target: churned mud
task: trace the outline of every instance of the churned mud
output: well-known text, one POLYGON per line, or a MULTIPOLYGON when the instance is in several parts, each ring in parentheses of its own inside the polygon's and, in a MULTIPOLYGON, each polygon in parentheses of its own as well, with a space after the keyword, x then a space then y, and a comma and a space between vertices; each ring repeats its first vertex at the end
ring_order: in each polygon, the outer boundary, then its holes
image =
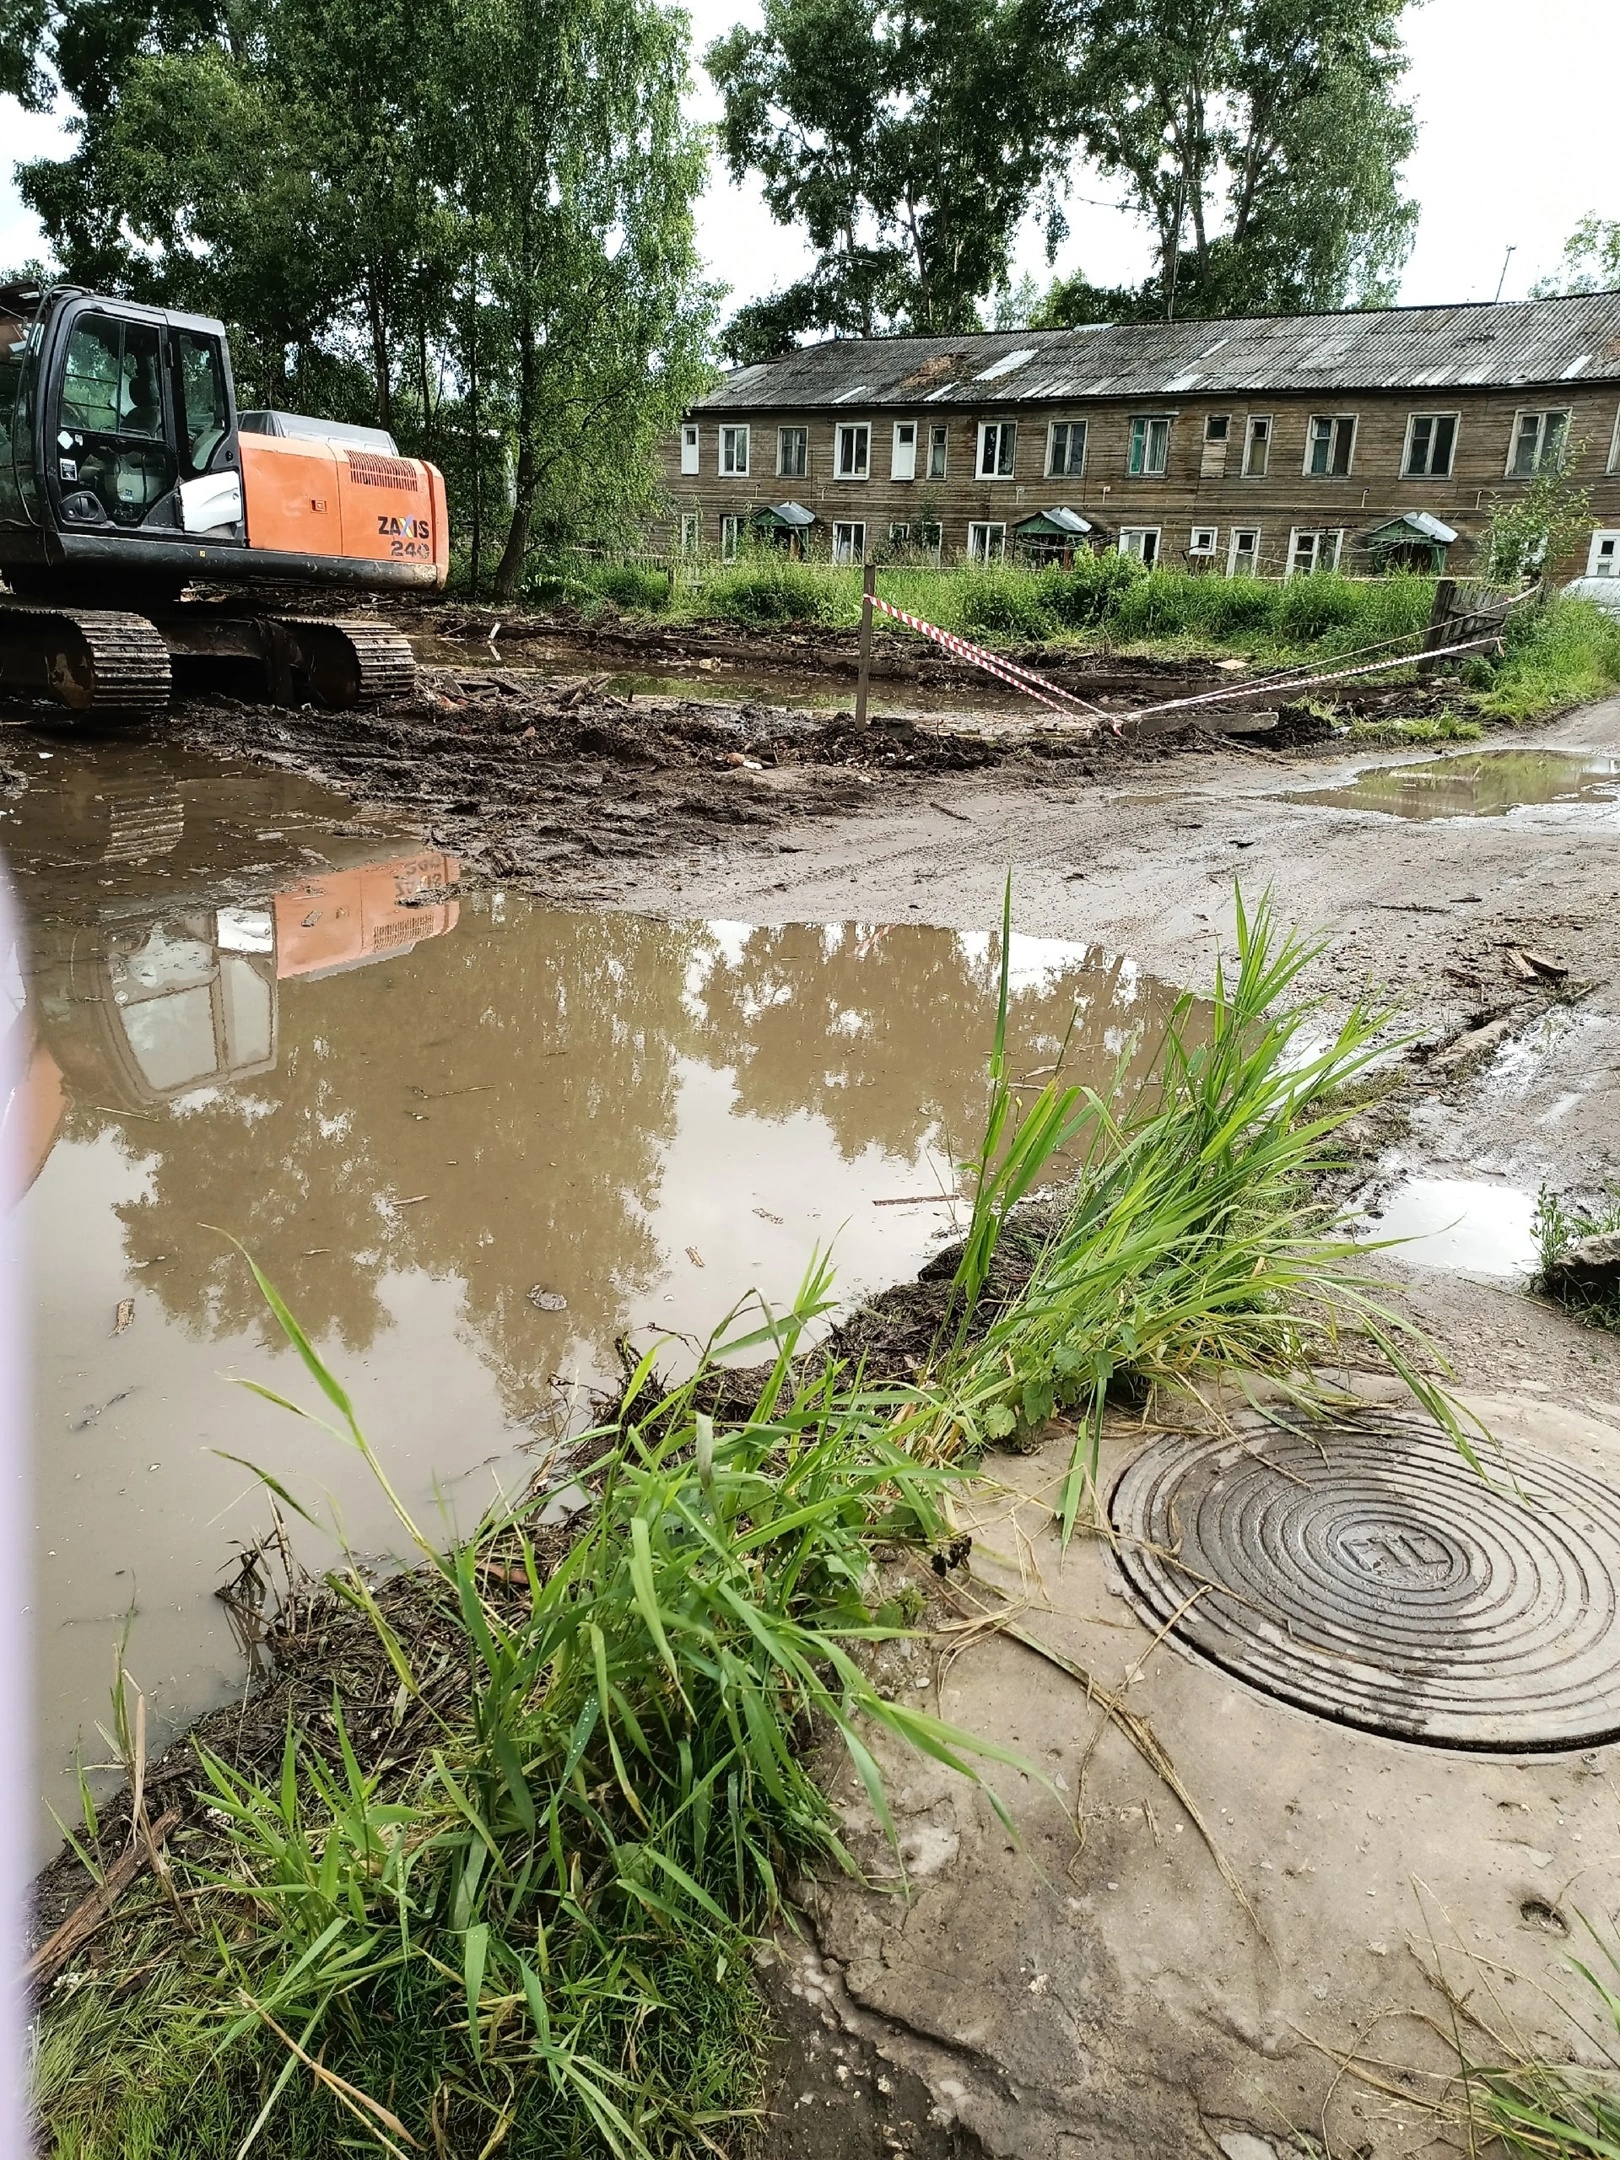
MULTIPOLYGON (((847 1346, 904 1373, 938 1326, 955 1175, 978 1110, 994 988, 990 934, 1012 875, 1020 1058, 1041 1070, 1079 1005, 1076 1078, 1147 1056, 1171 1000, 1234 959, 1234 888, 1325 941, 1308 974, 1325 1036, 1357 995, 1389 1007, 1379 1082, 1350 1128, 1341 1191, 1369 1236, 1411 1240, 1379 1260, 1498 1436, 1620 1482, 1620 1342, 1529 1295, 1537 1193, 1596 1199, 1620 1172, 1620 1000, 1613 927, 1620 798, 1620 702, 1440 757, 1350 749, 1311 730, 1092 736, 1021 709, 885 694, 867 731, 789 695, 722 681, 727 654, 668 650, 695 683, 646 693, 569 653, 491 661, 485 619, 441 620, 468 657, 436 656, 413 703, 361 717, 190 700, 165 741, 90 742, 20 711, 4 715, 5 841, 31 935, 29 1114, 45 1297, 41 1597, 52 1623, 55 1769, 101 1708, 109 1647, 132 1609, 140 1679, 182 1716, 241 1685, 216 1591, 253 1529, 215 1449, 245 1452, 342 1499, 341 1475, 261 1404, 247 1443, 223 1371, 272 1374, 276 1350, 210 1220, 242 1230, 365 1400, 378 1443, 408 1428, 406 1476, 466 1507, 530 1471, 627 1324, 691 1326, 836 1231, 866 1308, 843 1317, 847 1346)), ((853 1845, 888 1886, 796 1885, 804 1925, 764 1976, 784 2033, 763 2148, 770 2155, 1252 2160, 1467 2152, 1466 2139, 1425 2105, 1447 2065, 1437 1959, 1460 1991, 1493 1974, 1535 2048, 1569 2052, 1562 1945, 1586 1913, 1607 1918, 1620 1848, 1615 1746, 1487 1760, 1356 1733, 1264 1697, 1157 1639, 1122 1600, 1100 1537, 1057 1551, 1046 1510, 1068 1441, 994 1462, 972 1525, 977 1566, 1094 1688, 994 1629, 895 1647, 893 1685, 1040 1763, 1051 1786, 1003 1783, 1019 1837, 944 1775, 893 1765, 907 1882, 899 1884, 856 1792, 841 1793, 853 1845), (1180 1791, 1152 1768, 1103 1694, 1136 1712, 1175 1765, 1180 1791)), ((267 1745, 288 1705, 312 1719, 333 1663, 359 1710, 382 1685, 336 1617, 314 1606, 243 1746, 267 1745)), ((1142 1438, 1126 1419, 1106 1436, 1110 1475, 1142 1438)), ((925 1581, 941 1630, 972 1615, 925 1581)))

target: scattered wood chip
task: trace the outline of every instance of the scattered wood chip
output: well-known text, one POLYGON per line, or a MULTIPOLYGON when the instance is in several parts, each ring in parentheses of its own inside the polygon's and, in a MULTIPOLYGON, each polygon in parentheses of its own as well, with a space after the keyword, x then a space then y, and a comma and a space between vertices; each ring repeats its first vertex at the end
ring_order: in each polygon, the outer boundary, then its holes
POLYGON ((148 1845, 131 1844, 115 1859, 100 1882, 33 1954, 27 1967, 27 1977, 37 1982, 53 1979, 76 1950, 97 1931, 111 1913, 118 1899, 149 1863, 149 1852, 157 1850, 182 1817, 179 1808, 169 1810, 150 1828, 148 1845))
POLYGON ((783 1226, 783 1218, 762 1207, 757 1206, 752 1210, 758 1217, 778 1226, 783 1226))
POLYGON ((689 1245, 685 1249, 688 1259, 698 1268, 704 1268, 705 1263, 701 1255, 694 1247, 689 1245))
POLYGON ((127 1331, 132 1324, 135 1310, 135 1302, 132 1297, 119 1300, 116 1310, 114 1336, 120 1336, 127 1331))
POLYGON ((1534 950, 1527 950, 1523 956, 1529 965, 1538 975, 1553 981, 1566 980, 1571 971, 1567 964, 1534 950))

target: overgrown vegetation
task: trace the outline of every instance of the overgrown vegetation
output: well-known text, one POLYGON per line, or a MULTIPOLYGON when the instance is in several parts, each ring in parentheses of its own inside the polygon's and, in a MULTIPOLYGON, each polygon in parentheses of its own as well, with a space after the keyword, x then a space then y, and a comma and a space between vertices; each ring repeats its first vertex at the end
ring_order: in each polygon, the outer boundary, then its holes
POLYGON ((1537 1288, 1557 1298, 1565 1307, 1596 1324, 1620 1333, 1620 1293, 1606 1296, 1594 1291, 1578 1291, 1562 1282, 1556 1270, 1574 1245, 1583 1239, 1620 1234, 1620 1192, 1611 1187, 1603 1201, 1590 1206, 1568 1202, 1544 1183, 1539 1188, 1531 1227, 1538 1253, 1537 1288))
POLYGON ((1584 596, 1555 595, 1538 608, 1526 608, 1510 618, 1500 662, 1475 661, 1464 671, 1478 712, 1503 721, 1519 721, 1546 716, 1609 695, 1620 681, 1620 620, 1584 596))
MULTIPOLYGON (((420 1558, 418 1603, 392 1605, 355 1565, 334 1578, 335 1592, 373 1630, 375 1681, 287 1734, 277 1763, 197 1749, 205 1816, 175 1859, 176 1908, 150 1883, 127 1901, 99 1966, 68 1975, 45 2008, 39 2095, 61 2160, 203 2160, 254 2148, 302 2160, 337 2149, 505 2154, 523 2160, 715 2150, 758 2102, 761 2035, 748 1955, 798 1870, 849 1863, 808 1751, 818 1736, 852 1760, 881 1827, 892 1828, 871 1738, 879 1732, 974 1777, 1005 1754, 881 1692, 873 1651, 914 1616, 885 1605, 875 1548, 953 1556, 952 1493, 991 1439, 1031 1437, 1057 1412, 1075 1429, 1062 1525, 1080 1523, 1105 1405, 1155 1389, 1266 1382, 1305 1410, 1336 1401, 1330 1367, 1343 1330, 1355 1330, 1456 1433, 1449 1404, 1419 1366, 1421 1340, 1380 1302, 1364 1262, 1311 1191, 1368 1068, 1383 1016, 1360 1008, 1322 1045, 1294 991, 1311 950, 1238 902, 1238 969, 1177 1010, 1152 1087, 1133 1097, 1074 1088, 1059 1071, 1031 1095, 1014 1084, 1005 1049, 1010 893, 1003 917, 1002 992, 972 1215, 930 1356, 894 1374, 810 1346, 832 1285, 818 1258, 786 1315, 732 1316, 679 1387, 659 1383, 652 1351, 629 1373, 613 1416, 582 1437, 564 1475, 592 1492, 577 1539, 547 1544, 537 1492, 440 1555, 396 1499, 342 1388, 262 1275, 259 1286, 331 1413, 329 1429, 368 1460, 420 1558), (1058 1178, 1071 1186, 1013 1293, 990 1289, 1019 1203, 1058 1178)), ((90 1809, 85 1848, 99 1866, 108 1848, 90 1809)))

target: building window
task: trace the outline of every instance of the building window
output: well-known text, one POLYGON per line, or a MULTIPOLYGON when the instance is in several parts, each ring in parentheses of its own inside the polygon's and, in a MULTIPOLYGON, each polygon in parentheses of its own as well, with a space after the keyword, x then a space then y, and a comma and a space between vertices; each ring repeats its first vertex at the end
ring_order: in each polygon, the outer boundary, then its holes
POLYGON ((870 445, 870 426, 866 423, 843 423, 838 426, 835 471, 837 478, 847 480, 866 480, 869 475, 870 445))
POLYGON ((932 480, 945 479, 947 471, 948 426, 942 424, 931 426, 928 462, 928 478, 932 480))
POLYGON ((1128 464, 1129 474, 1134 477, 1163 476, 1166 470, 1170 422, 1168 417, 1139 416, 1131 419, 1128 464))
POLYGON ((1450 477, 1458 423, 1457 414, 1417 414, 1410 416, 1402 476, 1437 478, 1450 477))
POLYGON ((807 471, 807 429, 803 427, 780 427, 778 431, 777 474, 782 477, 803 478, 807 471))
POLYGON ((891 523, 889 527, 889 540, 891 547, 902 549, 909 548, 911 526, 907 523, 891 523))
POLYGON ((1227 576, 1256 575, 1258 571, 1261 528, 1232 528, 1229 538, 1227 576))
POLYGON ((1087 441, 1087 423, 1083 421, 1058 421, 1050 427, 1047 468, 1047 477, 1077 477, 1083 474, 1087 441))
POLYGON ((700 431, 696 424, 683 424, 681 431, 680 471, 684 475, 694 475, 700 471, 700 431))
POLYGON ((700 514, 692 510, 680 513, 679 524, 679 551, 684 556, 693 556, 697 554, 700 542, 700 514))
POLYGON ((916 422, 903 421, 894 423, 891 459, 891 480, 898 482, 915 480, 916 474, 917 442, 918 430, 916 422))
POLYGON ((1612 474, 1620 471, 1620 413, 1617 414, 1614 432, 1612 437, 1607 470, 1612 474))
POLYGON ((1586 575, 1591 578, 1615 578, 1620 572, 1620 530, 1600 530, 1594 532, 1591 540, 1586 575))
POLYGON ((981 423, 979 435, 978 477, 986 479, 1005 479, 1013 477, 1016 440, 1016 423, 1011 421, 981 423))
POLYGON ((1343 536, 1342 530, 1295 530, 1291 532, 1287 576, 1306 575, 1337 568, 1343 536))
POLYGON ((866 548, 866 525, 864 521, 834 522, 832 529, 833 560, 835 564, 859 565, 864 563, 866 548))
POLYGON ((1205 429, 1205 441, 1211 443, 1224 443, 1228 440, 1230 421, 1228 415, 1211 415, 1206 418, 1205 429))
POLYGON ((1200 478, 1218 479, 1224 477, 1230 431, 1230 415, 1216 414, 1206 416, 1200 470, 1200 478))
POLYGON ((1507 472, 1508 477, 1529 477, 1560 462, 1567 434, 1570 416, 1567 410, 1521 411, 1517 416, 1507 472))
POLYGON ((1213 557, 1217 551, 1218 527, 1192 527, 1188 551, 1190 557, 1213 557))
POLYGON ((918 551, 938 566, 942 552, 943 527, 939 521, 925 520, 916 527, 918 551))
POLYGON ((1158 528, 1123 528, 1119 534, 1118 553, 1140 561, 1146 568, 1152 568, 1157 561, 1160 533, 1158 528))
POLYGON ((1305 472, 1310 476, 1341 477, 1350 474, 1357 419, 1354 415, 1313 415, 1309 423, 1305 472))
POLYGON ((1272 428, 1272 420, 1270 415, 1250 416, 1246 434, 1243 472, 1246 477, 1262 478, 1267 475, 1272 428))
POLYGON ((720 471, 723 476, 747 477, 749 470, 749 428, 745 426, 725 426, 720 429, 720 471))
POLYGON ((738 554, 744 527, 744 518, 739 514, 722 514, 720 521, 720 555, 723 562, 733 562, 738 554))
POLYGON ((970 561, 986 563, 1004 559, 1006 526, 1001 522, 970 522, 968 526, 968 556, 970 561))

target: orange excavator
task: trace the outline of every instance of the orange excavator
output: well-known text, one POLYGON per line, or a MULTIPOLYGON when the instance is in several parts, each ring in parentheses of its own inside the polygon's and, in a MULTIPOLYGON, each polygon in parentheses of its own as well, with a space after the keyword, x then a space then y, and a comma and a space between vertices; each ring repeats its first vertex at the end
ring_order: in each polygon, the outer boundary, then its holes
POLYGON ((449 561, 444 477, 431 463, 402 457, 386 432, 268 410, 237 411, 226 331, 221 321, 94 295, 77 287, 0 286, 0 579, 0 694, 52 698, 79 715, 127 718, 158 715, 187 670, 256 698, 339 707, 370 704, 409 692, 415 667, 407 639, 373 617, 265 611, 252 605, 253 586, 378 592, 443 589, 449 561))

